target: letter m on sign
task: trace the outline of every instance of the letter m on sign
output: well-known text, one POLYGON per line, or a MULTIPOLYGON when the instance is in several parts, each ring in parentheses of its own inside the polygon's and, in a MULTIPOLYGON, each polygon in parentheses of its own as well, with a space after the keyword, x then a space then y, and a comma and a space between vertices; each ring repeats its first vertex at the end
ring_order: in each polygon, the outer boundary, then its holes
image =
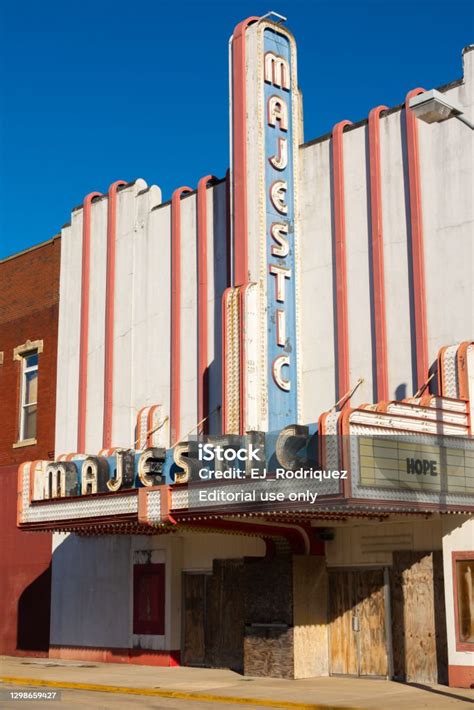
POLYGON ((264 70, 264 75, 265 81, 286 90, 290 90, 290 69, 287 59, 270 51, 265 53, 264 70))

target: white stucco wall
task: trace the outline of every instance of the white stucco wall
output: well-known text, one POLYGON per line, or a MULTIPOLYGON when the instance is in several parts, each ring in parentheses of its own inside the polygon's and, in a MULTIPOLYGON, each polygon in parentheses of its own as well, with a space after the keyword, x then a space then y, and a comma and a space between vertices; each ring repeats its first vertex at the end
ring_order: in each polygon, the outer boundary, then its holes
POLYGON ((217 534, 184 533, 178 534, 147 536, 115 535, 89 538, 73 535, 55 534, 54 541, 52 573, 51 632, 50 642, 52 646, 119 648, 138 647, 156 650, 179 650, 181 642, 181 583, 183 571, 212 571, 213 559, 239 558, 250 556, 264 556, 266 544, 258 538, 217 534), (133 565, 140 551, 153 551, 152 562, 163 562, 166 566, 165 589, 165 636, 133 636, 133 565))
MULTIPOLYGON (((423 216, 429 364, 435 360, 440 347, 472 338, 474 322, 474 239, 473 177, 474 133, 458 120, 453 119, 437 124, 418 123, 423 216)), ((301 147, 300 196, 302 279, 302 300, 303 420, 310 421, 335 403, 333 263, 331 205, 332 138, 327 137, 301 147)), ((415 347, 410 301, 409 262, 410 220, 406 144, 405 109, 398 109, 380 118, 380 146, 388 370, 390 397, 399 399, 413 394, 416 388, 414 367, 415 347)), ((365 380, 352 399, 352 405, 372 401, 375 370, 372 354, 369 257, 370 243, 370 192, 368 188, 369 163, 367 123, 346 129, 343 135, 350 382, 353 386, 361 376, 365 380)), ((464 82, 446 90, 446 97, 457 102, 472 121, 474 103, 473 50, 464 54, 464 82)))
MULTIPOLYGON (((171 204, 161 205, 161 190, 155 186, 148 188, 144 180, 139 180, 118 190, 117 196, 112 441, 115 446, 133 446, 137 413, 144 405, 161 404, 163 418, 170 415, 171 255, 171 204)), ((57 392, 56 453, 75 452, 77 448, 77 434, 81 295, 82 207, 72 213, 71 224, 63 229, 62 238, 60 321, 57 392)), ((86 443, 87 453, 97 453, 102 447, 104 392, 105 305, 107 244, 107 197, 92 202, 91 211, 91 251, 86 443)), ((197 216, 196 193, 181 200, 181 384, 181 434, 185 435, 197 425, 197 345, 198 331, 197 308, 197 216)), ((207 189, 208 308, 208 339, 210 374, 210 410, 221 404, 221 297, 227 285, 227 250, 226 185, 222 182, 207 189)), ((212 425, 215 432, 220 430, 220 417, 214 414, 212 425)))
MULTIPOLYGON (((162 404, 164 416, 169 415, 170 404, 171 204, 161 204, 160 190, 140 180, 117 191, 117 215, 114 365, 113 445, 132 446, 137 411, 146 404, 162 404)), ((418 123, 424 232, 429 359, 433 363, 440 346, 471 338, 474 320, 473 187, 473 131, 454 118, 440 124, 418 123)), ((299 195, 301 282, 301 308, 302 421, 313 422, 335 402, 335 327, 332 160, 331 137, 300 147, 299 195)), ((396 109, 380 119, 381 186, 389 387, 390 398, 401 398, 414 393, 414 342, 409 281, 409 216, 405 109, 396 109)), ((364 382, 353 397, 352 404, 373 401, 375 369, 373 358, 370 269, 370 204, 367 124, 347 129, 343 134, 350 384, 363 377, 364 382)), ((70 226, 63 228, 62 240, 56 452, 76 450, 82 220, 82 209, 74 210, 70 226)), ((91 263, 87 411, 87 449, 94 454, 102 445, 107 197, 93 203, 91 211, 91 263)), ((197 423, 197 197, 192 194, 181 199, 182 274, 181 349, 181 433, 184 437, 197 423)), ((210 410, 221 404, 221 296, 227 284, 226 184, 222 182, 207 190, 208 232, 210 410)), ((464 54, 465 82, 447 89, 445 94, 459 103, 469 117, 473 112, 472 50, 464 54)), ((259 242, 250 243, 250 264, 258 259, 259 242)), ((214 416, 210 431, 219 431, 218 417, 214 416)))
POLYGON ((335 378, 333 300, 333 264, 331 190, 330 170, 331 158, 329 140, 300 150, 300 232, 301 280, 301 348, 302 370, 302 419, 306 422, 316 421, 321 411, 330 407, 336 400, 335 378))
POLYGON ((346 525, 341 525, 334 528, 334 540, 326 543, 326 558, 328 566, 357 566, 372 565, 391 566, 393 562, 393 551, 403 550, 420 551, 442 550, 442 543, 443 525, 440 516, 429 520, 416 519, 394 522, 353 523, 346 525))
MULTIPOLYGON (((171 204, 161 204, 161 190, 140 180, 118 191, 112 445, 133 446, 136 415, 142 406, 161 403, 163 417, 170 414, 171 244, 171 204)), ((263 554, 261 542, 252 539, 197 535, 189 536, 84 538, 55 536, 51 644, 129 647, 131 643, 131 563, 133 552, 151 546, 164 552, 168 570, 167 593, 175 600, 167 611, 167 638, 152 641, 156 648, 179 646, 181 570, 211 569, 213 558, 263 554)), ((440 346, 473 337, 473 132, 454 118, 441 124, 418 124, 424 228, 429 357, 433 362, 440 346)), ((334 343, 335 324, 331 138, 300 147, 299 218, 301 270, 301 303, 302 421, 315 422, 321 413, 336 401, 334 343)), ((397 110, 380 119, 380 134, 389 385, 390 396, 398 399, 413 393, 414 338, 412 333, 409 290, 407 177, 404 110, 397 110)), ((373 369, 370 303, 367 125, 361 125, 344 132, 344 179, 347 252, 350 376, 352 385, 361 376, 365 381, 351 403, 372 402, 373 369)), ((80 335, 82 208, 73 211, 70 224, 62 233, 56 427, 56 454, 77 451, 78 368, 80 335)), ((91 266, 86 449, 91 454, 102 448, 107 201, 105 197, 91 205, 91 266)), ((197 424, 197 258, 196 194, 182 198, 182 321, 181 432, 185 434, 197 424)), ((210 411, 221 403, 221 296, 227 284, 226 185, 221 183, 207 190, 208 228, 210 411)), ((411 549, 440 549, 441 533, 439 520, 377 526, 376 535, 387 536, 387 549, 382 552, 364 552, 361 537, 372 534, 374 527, 338 528, 335 541, 327 544, 328 564, 391 564, 390 535, 409 534, 411 549)), ((473 121, 473 50, 464 55, 464 83, 447 90, 447 96, 458 101, 473 121)), ((450 564, 449 550, 472 548, 472 525, 460 528, 444 531, 445 566, 450 564)), ((451 569, 445 568, 449 634, 453 628, 451 569)), ((468 657, 456 651, 450 638, 450 663, 468 665, 468 657)), ((248 258, 255 272, 259 242, 248 258)), ((219 432, 218 420, 214 416, 210 429, 219 432)))

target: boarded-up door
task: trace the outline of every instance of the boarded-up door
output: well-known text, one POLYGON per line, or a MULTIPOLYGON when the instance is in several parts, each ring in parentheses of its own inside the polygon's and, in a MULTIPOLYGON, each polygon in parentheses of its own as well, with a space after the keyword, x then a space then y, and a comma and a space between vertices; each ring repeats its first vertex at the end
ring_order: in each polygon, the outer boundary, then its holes
POLYGON ((384 677, 388 676, 388 665, 387 642, 385 623, 384 574, 383 569, 363 569, 353 570, 339 569, 329 571, 330 656, 330 673, 336 674, 384 677))
POLYGON ((394 662, 394 677, 404 681, 430 684, 447 682, 447 659, 442 552, 421 552, 402 551, 393 553, 393 566, 391 571, 392 623, 394 662))
POLYGON ((207 581, 210 575, 204 574, 184 573, 183 578, 183 626, 182 661, 184 665, 193 666, 193 665, 202 666, 206 665, 205 633, 206 623, 206 593, 207 581))
POLYGON ((239 671, 243 670, 243 648, 244 626, 242 584, 243 560, 214 560, 213 573, 183 573, 183 633, 182 654, 183 664, 188 665, 223 668, 228 668, 239 671))

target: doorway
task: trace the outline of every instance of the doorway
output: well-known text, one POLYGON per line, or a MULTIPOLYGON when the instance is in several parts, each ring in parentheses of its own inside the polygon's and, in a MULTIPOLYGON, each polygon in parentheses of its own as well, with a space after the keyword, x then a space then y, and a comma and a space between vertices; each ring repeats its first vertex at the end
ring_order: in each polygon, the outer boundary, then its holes
POLYGON ((212 572, 183 572, 182 665, 222 668, 227 668, 241 672, 243 668, 244 613, 242 588, 243 559, 214 560, 212 572))
POLYGON ((388 652, 387 617, 389 609, 388 592, 388 573, 382 568, 359 568, 355 569, 329 569, 329 602, 330 674, 385 678, 389 677, 389 656, 388 652))

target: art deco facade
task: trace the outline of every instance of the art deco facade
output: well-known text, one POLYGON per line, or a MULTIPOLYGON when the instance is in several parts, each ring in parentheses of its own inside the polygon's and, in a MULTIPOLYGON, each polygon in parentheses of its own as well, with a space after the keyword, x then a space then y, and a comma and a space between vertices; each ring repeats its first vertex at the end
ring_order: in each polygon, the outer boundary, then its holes
MULTIPOLYGON (((254 17, 238 25, 232 39, 232 164, 226 178, 203 177, 197 186, 178 187, 169 202, 163 202, 159 186, 116 181, 106 194, 90 192, 62 232, 55 456, 20 466, 18 524, 25 530, 54 530, 50 656, 132 662, 229 666, 251 674, 303 677, 332 674, 393 677, 419 682, 472 683, 473 635, 472 611, 474 464, 471 411, 474 384, 473 291, 472 131, 457 119, 426 125, 406 105, 423 89, 408 87, 398 107, 376 106, 364 121, 337 121, 331 134, 303 143, 301 105, 296 72, 296 43, 284 27, 254 17), (237 436, 264 448, 268 479, 212 483, 193 476, 189 440, 200 433, 229 447, 237 436), (315 459, 321 469, 346 473, 331 480, 278 482, 273 476, 278 465, 289 470, 315 459), (203 490, 255 491, 255 502, 203 502, 203 490), (262 506, 261 491, 284 492, 284 500, 262 506), (317 492, 316 500, 303 499, 307 491, 317 492)), ((465 49, 463 78, 439 90, 472 115, 474 51, 465 49)))

